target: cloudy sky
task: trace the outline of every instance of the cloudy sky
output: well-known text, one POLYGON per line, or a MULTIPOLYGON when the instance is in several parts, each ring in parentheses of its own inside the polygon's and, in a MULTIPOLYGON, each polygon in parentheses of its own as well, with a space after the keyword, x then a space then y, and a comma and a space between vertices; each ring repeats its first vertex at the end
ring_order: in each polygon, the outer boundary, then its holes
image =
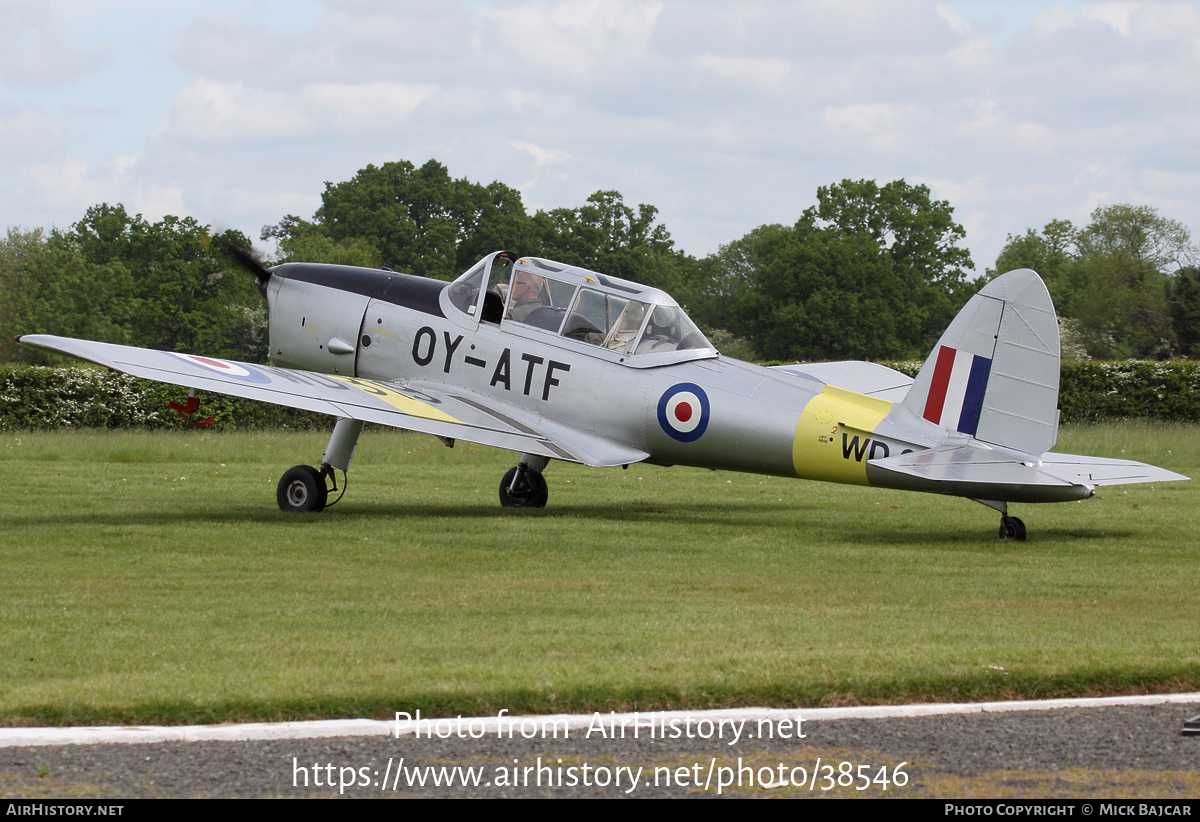
POLYGON ((119 202, 153 220, 172 213, 243 230, 256 241, 261 227, 289 213, 312 217, 326 181, 344 181, 369 162, 440 160, 454 176, 516 186, 529 210, 579 205, 596 189, 617 189, 629 203, 653 203, 681 249, 701 257, 763 223, 792 223, 815 199, 816 187, 846 178, 919 181, 954 207, 979 271, 992 264, 1007 235, 1063 217, 1083 224, 1095 206, 1116 203, 1148 204, 1200 234, 1200 2, 869 1, 706 2, 702 0, 394 1, 233 0, 180 3, 145 0, 0 0, 0 226, 67 227, 92 203, 119 202))

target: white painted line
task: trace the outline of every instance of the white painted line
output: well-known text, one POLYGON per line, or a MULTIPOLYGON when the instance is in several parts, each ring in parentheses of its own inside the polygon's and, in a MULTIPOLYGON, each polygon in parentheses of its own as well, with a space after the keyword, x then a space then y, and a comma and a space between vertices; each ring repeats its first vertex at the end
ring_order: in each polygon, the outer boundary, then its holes
POLYGON ((277 740, 361 736, 397 736, 417 734, 445 738, 504 734, 504 738, 522 738, 522 729, 541 738, 543 726, 551 734, 553 729, 584 730, 602 725, 607 733, 624 727, 629 735, 637 722, 644 736, 652 723, 670 727, 673 720, 679 723, 728 720, 744 721, 801 719, 806 722, 846 719, 896 718, 975 713, 1051 710, 1069 708, 1200 703, 1200 693, 1183 694, 997 702, 868 706, 835 708, 781 709, 754 708, 701 711, 662 711, 614 714, 513 716, 426 718, 396 721, 359 719, 207 726, 107 726, 48 728, 0 728, 0 747, 132 743, 277 740))

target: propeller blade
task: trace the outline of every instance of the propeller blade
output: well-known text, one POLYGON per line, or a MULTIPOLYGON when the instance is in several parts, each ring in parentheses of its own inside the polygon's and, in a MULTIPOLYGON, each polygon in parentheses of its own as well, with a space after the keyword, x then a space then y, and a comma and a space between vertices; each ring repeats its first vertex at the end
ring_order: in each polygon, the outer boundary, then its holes
POLYGON ((257 260, 246 251, 236 246, 232 246, 226 251, 237 263, 250 273, 254 274, 263 286, 267 283, 272 275, 271 270, 265 267, 257 260))
POLYGON ((267 296, 267 286, 272 274, 271 270, 265 267, 247 251, 236 246, 231 246, 227 251, 230 257, 240 266, 255 276, 255 285, 265 300, 267 296))

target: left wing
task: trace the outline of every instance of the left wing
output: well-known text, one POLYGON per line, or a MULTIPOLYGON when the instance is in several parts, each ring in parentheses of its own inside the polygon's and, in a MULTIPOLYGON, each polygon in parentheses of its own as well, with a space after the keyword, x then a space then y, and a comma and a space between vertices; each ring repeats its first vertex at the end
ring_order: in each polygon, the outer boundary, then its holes
POLYGON ((649 455, 638 449, 563 426, 551 426, 522 409, 464 391, 450 392, 443 386, 417 386, 274 367, 206 357, 44 335, 22 335, 16 341, 26 345, 87 360, 136 377, 384 425, 600 467, 639 462, 649 455))

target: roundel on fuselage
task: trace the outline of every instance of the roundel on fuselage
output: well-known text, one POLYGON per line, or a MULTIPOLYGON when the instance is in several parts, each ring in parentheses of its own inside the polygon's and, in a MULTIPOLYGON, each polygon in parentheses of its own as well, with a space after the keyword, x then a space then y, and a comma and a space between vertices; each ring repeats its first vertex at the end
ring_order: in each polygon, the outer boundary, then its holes
POLYGON ((710 404, 706 393, 700 386, 690 383, 679 383, 664 392, 658 403, 658 419, 661 427, 667 435, 681 442, 692 442, 700 438, 706 430, 710 414, 710 404))

